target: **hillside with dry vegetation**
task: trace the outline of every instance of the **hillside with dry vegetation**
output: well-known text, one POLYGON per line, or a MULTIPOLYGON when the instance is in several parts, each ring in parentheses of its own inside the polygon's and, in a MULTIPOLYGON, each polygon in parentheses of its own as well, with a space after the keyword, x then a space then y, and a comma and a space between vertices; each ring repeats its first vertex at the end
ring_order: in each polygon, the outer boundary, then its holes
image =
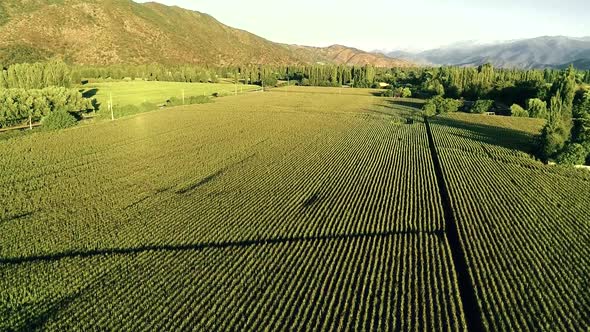
POLYGON ((327 48, 315 48, 284 45, 272 42, 245 31, 224 25, 211 16, 203 13, 155 3, 140 4, 129 0, 10 0, 0 2, 0 52, 5 58, 16 52, 20 58, 24 54, 33 59, 57 56, 71 63, 104 65, 113 64, 139 64, 146 63, 211 65, 266 64, 276 65, 313 63, 320 62, 342 64, 373 64, 379 66, 390 66, 407 65, 408 63, 346 47, 334 46, 327 48))

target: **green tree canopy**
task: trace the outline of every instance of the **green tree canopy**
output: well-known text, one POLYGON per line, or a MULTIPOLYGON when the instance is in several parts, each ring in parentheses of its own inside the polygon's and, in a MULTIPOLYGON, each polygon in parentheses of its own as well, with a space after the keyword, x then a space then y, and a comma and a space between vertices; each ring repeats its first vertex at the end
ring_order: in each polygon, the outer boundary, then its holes
POLYGON ((529 117, 529 113, 519 105, 518 104, 514 104, 510 107, 511 115, 511 116, 516 117, 529 117))
POLYGON ((477 100, 470 110, 470 113, 474 113, 481 114, 488 112, 489 112, 495 101, 491 100, 477 100))
POLYGON ((527 109, 530 117, 535 118, 547 118, 547 103, 544 101, 540 99, 536 98, 532 98, 532 99, 527 100, 527 109))

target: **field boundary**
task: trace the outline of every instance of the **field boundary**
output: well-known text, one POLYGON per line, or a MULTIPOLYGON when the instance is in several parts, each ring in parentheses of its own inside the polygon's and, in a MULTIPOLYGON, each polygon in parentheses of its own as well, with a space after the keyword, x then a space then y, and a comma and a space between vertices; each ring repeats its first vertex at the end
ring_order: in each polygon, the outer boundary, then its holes
POLYGON ((430 149, 439 191, 443 207, 443 215, 445 222, 445 233, 449 242, 451 253, 457 276, 458 285, 467 325, 468 331, 483 331, 483 324, 480 312, 478 306, 474 288, 471 282, 466 255, 462 247, 459 234, 451 203, 449 192, 444 177, 440 160, 435 145, 428 118, 424 117, 430 149))

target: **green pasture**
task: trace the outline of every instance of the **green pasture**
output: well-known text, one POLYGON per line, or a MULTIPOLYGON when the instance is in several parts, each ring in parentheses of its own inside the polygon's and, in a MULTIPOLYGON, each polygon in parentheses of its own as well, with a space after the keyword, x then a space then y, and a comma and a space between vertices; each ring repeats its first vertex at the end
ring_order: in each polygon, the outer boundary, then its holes
POLYGON ((111 82, 89 83, 83 86, 82 91, 86 97, 95 97, 102 104, 106 104, 111 96, 114 105, 139 105, 145 103, 163 104, 169 99, 174 97, 181 99, 184 93, 185 98, 193 96, 210 96, 216 94, 220 96, 236 94, 236 89, 238 94, 257 90, 259 86, 251 85, 220 83, 192 83, 170 82, 146 81, 115 81, 111 82))

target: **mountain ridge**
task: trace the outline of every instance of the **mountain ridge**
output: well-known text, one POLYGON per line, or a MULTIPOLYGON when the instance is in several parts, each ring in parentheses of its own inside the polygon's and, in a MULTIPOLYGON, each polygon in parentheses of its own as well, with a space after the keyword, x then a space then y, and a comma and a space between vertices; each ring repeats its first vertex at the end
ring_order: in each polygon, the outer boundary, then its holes
POLYGON ((0 47, 3 51, 21 48, 32 54, 45 54, 62 58, 71 63, 87 65, 138 64, 156 63, 175 64, 214 65, 220 66, 253 64, 284 65, 322 63, 357 65, 372 64, 385 67, 410 66, 410 62, 373 54, 352 48, 342 47, 339 53, 346 52, 349 56, 340 58, 333 47, 319 48, 275 43, 246 31, 225 25, 210 15, 176 6, 167 6, 156 2, 136 3, 130 0, 6 0, 0 3, 0 37, 0 47))
POLYGON ((561 68, 572 63, 582 69, 590 69, 590 37, 543 36, 533 38, 480 44, 472 42, 461 42, 438 48, 415 53, 400 51, 387 52, 388 56, 401 58, 423 64, 438 65, 476 66, 486 63, 490 63, 497 67, 526 69, 539 68, 561 68))

